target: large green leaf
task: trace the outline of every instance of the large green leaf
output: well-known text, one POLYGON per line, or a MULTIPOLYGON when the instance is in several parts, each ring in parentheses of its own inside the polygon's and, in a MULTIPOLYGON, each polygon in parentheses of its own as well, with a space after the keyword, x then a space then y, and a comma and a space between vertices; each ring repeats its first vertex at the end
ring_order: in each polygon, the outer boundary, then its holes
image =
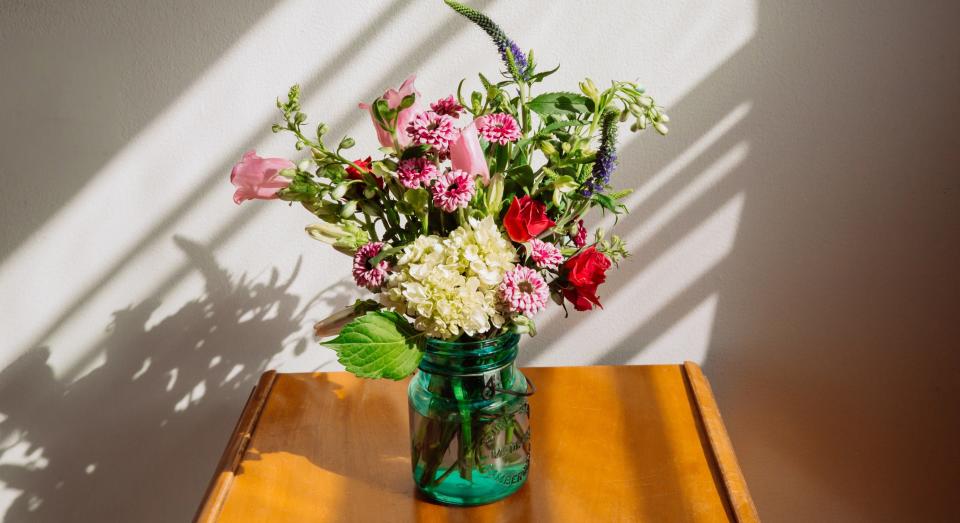
POLYGON ((355 319, 345 326, 337 337, 322 344, 337 352, 339 362, 345 366, 346 370, 359 377, 372 378, 386 378, 397 380, 403 379, 416 369, 422 356, 422 346, 425 340, 425 334, 417 331, 400 315, 391 311, 374 311, 355 319))
POLYGON ((541 115, 560 114, 573 115, 592 112, 593 103, 589 98, 575 93, 561 92, 543 93, 529 101, 527 105, 530 109, 541 115))

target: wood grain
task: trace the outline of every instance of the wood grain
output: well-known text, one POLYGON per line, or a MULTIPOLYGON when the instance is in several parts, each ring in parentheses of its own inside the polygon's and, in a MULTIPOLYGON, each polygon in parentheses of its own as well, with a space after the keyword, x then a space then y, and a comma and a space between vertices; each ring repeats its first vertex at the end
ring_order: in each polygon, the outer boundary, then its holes
POLYGON ((406 382, 360 380, 346 373, 276 374, 253 428, 242 457, 233 469, 228 458, 219 469, 214 483, 197 516, 200 522, 377 521, 471 522, 502 521, 639 521, 672 522, 757 521, 741 515, 745 503, 753 507, 741 475, 729 481, 725 473, 740 473, 730 447, 723 447, 723 424, 701 418, 702 414, 719 417, 702 373, 691 378, 692 368, 677 365, 649 366, 534 368, 523 370, 536 384, 538 392, 530 399, 533 436, 532 464, 527 485, 508 499, 481 507, 455 508, 432 503, 417 497, 410 475, 406 382), (721 460, 713 452, 724 452, 721 460))

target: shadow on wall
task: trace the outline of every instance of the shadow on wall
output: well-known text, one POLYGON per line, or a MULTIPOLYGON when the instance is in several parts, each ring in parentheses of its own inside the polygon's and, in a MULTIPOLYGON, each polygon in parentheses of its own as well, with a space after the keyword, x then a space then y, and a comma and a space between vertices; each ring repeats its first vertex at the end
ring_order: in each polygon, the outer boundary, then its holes
MULTIPOLYGON (((958 245, 948 232, 958 230, 954 166, 960 163, 953 130, 945 127, 960 115, 957 101, 956 42, 948 25, 958 17, 930 11, 930 6, 864 7, 853 3, 818 5, 759 2, 756 36, 668 111, 673 118, 671 137, 651 148, 648 138, 622 151, 622 165, 657 174, 732 111, 748 101, 750 112, 702 151, 628 216, 617 231, 629 236, 702 179, 704 173, 741 142, 750 145, 749 155, 678 210, 609 281, 604 299, 613 299, 686 235, 740 193, 744 201, 733 250, 693 280, 596 360, 623 364, 711 296, 719 296, 705 363, 761 514, 775 521, 817 521, 826 513, 845 521, 897 519, 897 515, 929 520, 950 513, 948 487, 958 482, 956 470, 942 465, 958 459, 956 315, 958 245), (883 110, 909 77, 914 93, 898 98, 897 118, 883 110), (908 34, 927 35, 910 48, 908 34)), ((0 480, 21 491, 6 521, 178 521, 190 518, 249 389, 283 342, 298 331, 307 307, 278 276, 261 285, 227 275, 206 247, 178 240, 191 262, 207 278, 207 293, 151 327, 148 319, 158 304, 150 300, 117 313, 109 339, 89 353, 106 355, 105 364, 72 384, 57 380, 47 362, 49 349, 35 348, 0 373, 0 449, 41 457, 28 466, 0 465, 0 480)), ((573 322, 550 322, 530 347, 561 346, 565 333, 588 322, 581 316, 573 322)), ((14 234, 1 234, 0 257, 8 253, 33 229, 25 225, 14 234)), ((71 170, 90 176, 104 159, 53 146, 88 163, 71 170)), ((339 57, 305 85, 315 90, 348 59, 339 57)), ((423 46, 384 75, 384 87, 407 71, 423 46)), ((33 211, 38 225, 65 199, 55 196, 33 211)), ((150 103, 132 125, 142 125, 171 95, 150 103)), ((112 137, 88 148, 108 152, 120 147, 125 139, 112 137)), ((640 186, 650 181, 623 170, 620 186, 640 186)), ((32 143, 46 143, 31 134, 4 133, 32 143)), ((22 172, 66 172, 41 165, 22 172)), ((63 188, 74 193, 83 176, 63 188)), ((33 153, 18 158, 58 159, 33 153)))
MULTIPOLYGON (((204 295, 154 324, 150 317, 161 303, 152 298, 116 313, 107 338, 95 351, 106 356, 103 365, 71 384, 58 380, 47 362, 51 350, 45 347, 34 348, 0 373, 1 452, 20 445, 25 455, 43 455, 26 467, 8 464, 0 466, 0 481, 22 492, 7 512, 6 522, 117 521, 189 521, 237 417, 237 406, 242 404, 262 371, 287 339, 299 331, 311 302, 305 303, 287 290, 298 274, 299 264, 284 282, 275 269, 266 283, 253 283, 244 276, 234 277, 218 265, 209 249, 180 237, 174 240, 207 282, 204 295)), ((296 343, 295 352, 303 352, 309 340, 303 337, 296 343)), ((335 297, 343 291, 334 288, 326 290, 335 297)))
MULTIPOLYGON (((282 284, 277 273, 268 284, 258 284, 231 276, 215 262, 212 252, 261 212, 262 206, 244 207, 202 246, 183 239, 174 240, 190 259, 157 285, 154 297, 116 313, 107 340, 97 347, 78 347, 81 368, 104 356, 105 363, 73 383, 57 378, 48 362, 51 353, 65 348, 41 346, 58 324, 75 314, 136 256, 158 238, 168 236, 185 212, 195 207, 203 195, 221 182, 236 158, 225 158, 198 184, 204 187, 172 209, 113 265, 60 314, 19 359, 0 372, 0 452, 6 463, 0 466, 0 479, 8 489, 21 491, 6 514, 5 522, 118 521, 185 521, 191 518, 250 389, 273 356, 301 329, 306 311, 321 301, 327 310, 346 305, 356 286, 337 283, 306 303, 287 291, 298 270, 282 284), (154 325, 149 316, 160 306, 157 297, 197 269, 206 278, 207 293, 154 325), (19 455, 25 465, 10 463, 19 455)), ((30 217, 15 230, 6 231, 0 219, 0 262, 83 186, 104 163, 208 67, 266 11, 265 5, 225 9, 210 3, 209 12, 225 11, 238 18, 229 30, 215 35, 231 41, 207 42, 210 32, 193 26, 228 24, 222 18, 215 24, 193 10, 183 38, 155 19, 144 37, 107 32, 97 51, 102 75, 72 68, 78 63, 95 70, 82 45, 65 54, 61 39, 46 40, 38 51, 52 59, 24 65, 27 78, 58 78, 40 87, 71 86, 67 94, 17 86, 25 95, 7 97, 19 104, 5 122, 38 122, 28 113, 49 114, 48 99, 80 113, 47 118, 23 130, 2 128, 6 167, 13 172, 59 173, 55 176, 30 177, 31 191, 8 187, 10 193, 43 194, 43 201, 23 199, 4 211, 30 217), (106 99, 107 107, 93 103, 124 79, 151 84, 149 88, 124 87, 123 91, 148 97, 128 102, 106 99), (135 54, 138 64, 124 64, 118 42, 138 41, 148 48, 135 54), (179 82, 157 80, 170 67, 142 72, 141 68, 175 59, 179 82), (99 128, 117 130, 117 135, 62 134, 85 126, 95 120, 99 128), (40 154, 37 143, 65 154, 40 154), (62 172, 71 176, 56 188, 41 185, 62 181, 62 172), (200 54, 178 50, 179 45, 201 49, 200 54), (92 114, 116 117, 119 121, 103 121, 92 114), (141 59, 159 51, 163 60, 141 59), (154 30, 164 43, 151 44, 154 30), (68 64, 56 61, 69 56, 68 64)), ((422 40, 373 81, 359 99, 371 99, 409 73, 435 48, 437 40, 447 40, 466 25, 448 24, 422 40)), ((306 92, 318 91, 348 63, 351 55, 374 40, 378 24, 367 24, 302 84, 306 92)), ((29 20, 38 34, 69 25, 68 19, 97 18, 102 9, 84 6, 80 15, 48 6, 23 6, 34 11, 8 20, 29 20), (33 20, 53 11, 64 15, 48 21, 53 29, 33 20)), ((343 129, 365 117, 359 109, 330 124, 343 129)), ((248 150, 270 125, 268 121, 242 139, 248 150)), ((144 15, 102 6, 113 13, 102 20, 127 19, 144 15)), ((412 4, 394 0, 380 12, 398 12, 412 4)), ((168 8, 164 14, 175 24, 185 10, 168 8)), ((300 339, 294 352, 304 351, 309 340, 300 339)), ((455 13, 445 12, 445 18, 464 24, 455 13)), ((481 9, 494 3, 490 0, 475 2, 481 9)), ((75 22, 71 28, 100 26, 75 22)))
POLYGON ((174 0, 153 6, 100 0, 75 3, 42 0, 27 2, 5 2, 0 20, 0 63, 3 71, 19 71, 4 77, 4 96, 0 98, 0 130, 5 193, 31 196, 5 199, 4 214, 17 219, 0 219, 0 261, 11 253, 83 188, 111 157, 208 69, 225 51, 271 9, 272 3, 250 0, 211 0, 199 3, 186 0, 174 0), (167 64, 175 60, 175 71, 167 64), (97 132, 83 132, 93 126, 97 132))
MULTIPOLYGON (((960 156, 951 122, 960 114, 960 73, 955 64, 959 43, 943 6, 829 4, 817 6, 760 1, 755 37, 671 108, 671 138, 652 147, 646 138, 622 150, 622 166, 645 165, 644 173, 658 173, 743 103, 749 103, 749 113, 701 151, 621 222, 616 231, 626 237, 709 178, 708 172, 741 143, 750 146, 742 161, 680 207, 603 286, 605 304, 627 293, 641 301, 652 299, 629 285, 723 206, 742 194, 743 205, 732 249, 663 303, 650 317, 623 331, 621 341, 594 360, 601 364, 621 364, 636 356, 714 295, 717 303, 704 367, 711 379, 760 513, 771 521, 942 521, 955 514, 950 491, 960 480, 956 466, 960 434, 956 299, 960 290, 956 167, 960 156), (911 94, 900 99, 905 120, 881 110, 889 93, 900 91, 902 78, 910 78, 911 94), (825 41, 843 44, 826 50, 825 41)), ((567 332, 594 325, 586 314, 571 312, 573 321, 551 321, 529 345, 535 351, 562 347, 567 332)), ((623 168, 617 185, 642 187, 651 180, 623 168)), ((656 291, 664 282, 648 282, 640 289, 656 291)))

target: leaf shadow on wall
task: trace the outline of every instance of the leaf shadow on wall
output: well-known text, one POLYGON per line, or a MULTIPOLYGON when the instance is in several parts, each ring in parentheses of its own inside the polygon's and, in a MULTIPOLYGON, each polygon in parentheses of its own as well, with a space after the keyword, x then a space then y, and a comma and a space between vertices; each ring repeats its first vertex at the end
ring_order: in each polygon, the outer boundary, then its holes
POLYGON ((237 277, 218 265, 210 249, 180 237, 173 238, 205 280, 205 293, 156 323, 150 319, 161 303, 154 297, 115 313, 106 338, 95 350, 106 358, 101 366, 72 383, 57 378, 48 362, 51 352, 48 347, 33 348, 0 373, 0 454, 19 445, 29 465, 0 465, 0 481, 21 492, 7 513, 5 522, 114 521, 185 521, 192 516, 238 414, 236 406, 242 404, 259 376, 286 342, 294 342, 297 355, 307 349, 309 334, 296 339, 307 310, 324 296, 331 296, 328 306, 337 307, 347 294, 337 283, 306 302, 287 290, 298 275, 300 262, 284 281, 275 268, 266 282, 254 282, 245 275, 237 277))

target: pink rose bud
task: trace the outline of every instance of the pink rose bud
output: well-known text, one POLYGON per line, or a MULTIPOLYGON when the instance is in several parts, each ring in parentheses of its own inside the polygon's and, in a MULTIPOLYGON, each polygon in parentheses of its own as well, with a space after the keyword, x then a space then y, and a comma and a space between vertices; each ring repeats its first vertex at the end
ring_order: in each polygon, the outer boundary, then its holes
POLYGON ((291 180, 279 174, 281 170, 295 167, 291 161, 281 158, 262 158, 256 155, 255 151, 247 151, 241 161, 233 167, 230 177, 230 181, 236 188, 233 199, 235 203, 239 204, 246 200, 259 199, 275 199, 277 192, 289 185, 291 180))

